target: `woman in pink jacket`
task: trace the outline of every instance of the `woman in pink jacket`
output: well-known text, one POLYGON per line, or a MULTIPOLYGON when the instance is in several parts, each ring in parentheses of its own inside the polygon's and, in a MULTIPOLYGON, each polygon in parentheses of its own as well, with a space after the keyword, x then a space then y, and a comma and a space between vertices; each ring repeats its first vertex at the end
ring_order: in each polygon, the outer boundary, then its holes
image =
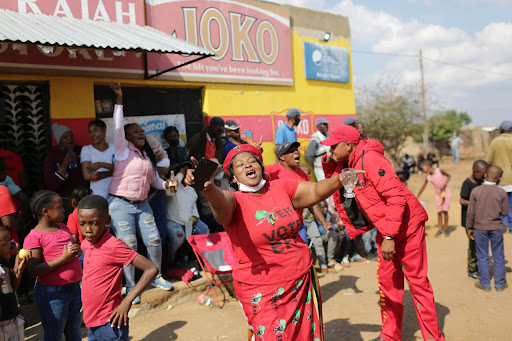
MULTIPOLYGON (((146 139, 144 132, 140 126, 135 123, 123 125, 124 121, 122 101, 122 90, 120 84, 110 85, 116 95, 116 103, 113 116, 115 157, 115 166, 111 182, 109 186, 109 194, 107 198, 109 202, 109 209, 112 219, 112 228, 118 238, 135 250, 137 249, 137 234, 141 237, 147 249, 148 257, 161 271, 162 249, 160 235, 156 225, 152 210, 147 199, 150 186, 160 189, 169 189, 168 182, 161 179, 156 170, 156 158, 146 139)), ((135 286, 135 268, 131 265, 123 269, 128 292, 135 286)), ((166 290, 172 290, 172 284, 165 280, 160 273, 151 285, 166 290)), ((140 303, 140 297, 139 296, 132 302, 136 304, 140 303)))

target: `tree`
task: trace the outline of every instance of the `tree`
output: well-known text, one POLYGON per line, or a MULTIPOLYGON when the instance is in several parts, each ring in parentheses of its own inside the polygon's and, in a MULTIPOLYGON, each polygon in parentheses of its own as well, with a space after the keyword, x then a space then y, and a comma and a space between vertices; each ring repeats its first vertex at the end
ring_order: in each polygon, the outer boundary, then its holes
POLYGON ((440 156, 448 154, 450 149, 448 143, 454 132, 460 132, 460 129, 465 125, 471 123, 472 119, 466 112, 462 112, 458 113, 456 110, 448 110, 446 111, 439 112, 432 116, 428 120, 429 138, 436 149, 439 150, 440 156))
POLYGON ((364 88, 356 91, 356 108, 358 120, 364 122, 367 135, 371 138, 381 142, 391 157, 397 164, 401 164, 400 159, 400 154, 407 137, 421 133, 421 114, 419 104, 419 94, 413 86, 402 86, 393 81, 378 81, 375 87, 371 88, 364 88))

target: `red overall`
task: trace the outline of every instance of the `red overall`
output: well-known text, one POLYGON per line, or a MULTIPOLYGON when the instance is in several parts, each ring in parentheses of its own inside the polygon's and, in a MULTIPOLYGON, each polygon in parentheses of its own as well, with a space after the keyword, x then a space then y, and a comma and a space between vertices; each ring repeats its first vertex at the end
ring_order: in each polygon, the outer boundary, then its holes
POLYGON ((337 175, 346 167, 365 170, 366 174, 359 174, 360 185, 354 189, 355 201, 343 198, 343 189, 333 195, 337 210, 351 239, 376 227, 378 231, 377 240, 379 257, 377 275, 380 294, 382 325, 380 337, 386 341, 401 340, 401 328, 403 312, 404 275, 407 280, 414 303, 423 338, 429 341, 445 340, 438 327, 437 316, 432 288, 427 277, 427 260, 425 238, 425 222, 429 217, 413 193, 402 184, 388 160, 384 156, 384 148, 380 142, 372 140, 365 140, 360 142, 346 165, 329 162, 322 163, 326 177, 337 175), (382 258, 381 247, 383 236, 395 237, 395 254, 393 261, 387 261, 382 258))

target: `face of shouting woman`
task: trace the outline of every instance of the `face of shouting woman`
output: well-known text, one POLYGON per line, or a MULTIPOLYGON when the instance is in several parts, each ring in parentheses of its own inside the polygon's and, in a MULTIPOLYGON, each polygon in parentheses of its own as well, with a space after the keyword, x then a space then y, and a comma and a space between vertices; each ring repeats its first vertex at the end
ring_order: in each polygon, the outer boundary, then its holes
POLYGON ((238 182, 251 187, 256 187, 260 182, 262 178, 263 172, 262 168, 258 162, 257 158, 251 153, 247 152, 241 152, 234 157, 232 163, 233 174, 238 182))
POLYGON ((145 134, 143 130, 138 124, 134 123, 135 124, 132 124, 126 128, 126 140, 133 143, 135 147, 141 149, 144 147, 145 141, 145 134))

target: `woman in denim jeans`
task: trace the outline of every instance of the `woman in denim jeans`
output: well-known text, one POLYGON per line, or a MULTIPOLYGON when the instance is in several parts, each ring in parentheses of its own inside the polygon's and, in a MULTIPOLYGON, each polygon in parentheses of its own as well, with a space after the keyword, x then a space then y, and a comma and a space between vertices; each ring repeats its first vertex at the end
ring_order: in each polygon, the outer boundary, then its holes
MULTIPOLYGON (((169 189, 169 183, 161 179, 157 173, 156 158, 141 127, 135 123, 123 125, 122 89, 119 83, 110 85, 116 95, 116 103, 113 116, 115 156, 115 166, 107 198, 112 219, 112 228, 116 236, 132 249, 137 250, 137 235, 141 237, 147 249, 148 258, 161 270, 162 250, 161 239, 151 207, 148 201, 148 193, 151 186, 157 189, 169 189)), ((131 265, 124 268, 124 274, 128 292, 135 286, 135 268, 131 265)), ((159 274, 151 285, 166 290, 172 290, 172 285, 159 274)), ((141 303, 138 295, 134 300, 134 304, 141 303)))
POLYGON ((82 253, 79 245, 74 243, 70 231, 62 222, 64 217, 64 210, 61 197, 55 192, 44 190, 36 193, 31 203, 32 212, 38 220, 38 224, 24 240, 24 248, 31 250, 32 256, 28 264, 28 269, 32 276, 37 276, 34 292, 34 300, 38 310, 44 331, 44 341, 61 340, 64 334, 66 341, 81 341, 80 331, 82 316, 80 311, 81 307, 81 291, 80 284, 82 273, 81 265, 78 259, 82 253))

